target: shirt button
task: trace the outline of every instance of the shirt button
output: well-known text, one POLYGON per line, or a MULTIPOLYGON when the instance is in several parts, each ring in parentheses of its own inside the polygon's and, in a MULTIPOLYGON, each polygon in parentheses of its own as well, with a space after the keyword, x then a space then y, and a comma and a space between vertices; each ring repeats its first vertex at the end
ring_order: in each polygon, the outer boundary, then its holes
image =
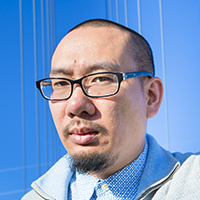
POLYGON ((101 187, 104 192, 108 191, 109 189, 107 185, 108 184, 103 184, 101 187))

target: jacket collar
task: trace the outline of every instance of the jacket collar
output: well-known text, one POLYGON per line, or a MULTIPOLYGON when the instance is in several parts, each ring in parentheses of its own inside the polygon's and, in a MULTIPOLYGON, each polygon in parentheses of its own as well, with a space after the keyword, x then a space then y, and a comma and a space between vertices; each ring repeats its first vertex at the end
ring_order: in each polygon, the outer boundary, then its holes
POLYGON ((67 154, 59 160, 51 169, 32 184, 32 186, 42 197, 48 196, 48 199, 57 199, 62 200, 67 199, 68 188, 70 181, 71 178, 73 174, 69 166, 70 155, 68 154, 67 154))
POLYGON ((172 154, 162 148, 156 141, 153 137, 147 134, 147 140, 149 145, 149 149, 147 157, 146 163, 140 182, 138 189, 138 194, 136 199, 147 196, 148 194, 162 186, 167 180, 171 178, 174 173, 180 166, 180 165, 179 161, 172 156, 172 154))
MULTIPOLYGON (((158 144, 155 139, 151 136, 147 134, 147 141, 149 146, 147 158, 146 163, 140 182, 138 189, 138 194, 136 198, 137 200, 146 196, 153 191, 157 189, 169 179, 179 167, 180 165, 179 161, 174 158, 171 153, 170 153, 165 150, 160 146, 158 144)), ((62 200, 67 199, 68 193, 68 187, 73 173, 70 169, 69 164, 70 155, 68 154, 62 158, 45 174, 32 184, 32 187, 42 196, 48 196, 49 199, 57 199, 62 200)))

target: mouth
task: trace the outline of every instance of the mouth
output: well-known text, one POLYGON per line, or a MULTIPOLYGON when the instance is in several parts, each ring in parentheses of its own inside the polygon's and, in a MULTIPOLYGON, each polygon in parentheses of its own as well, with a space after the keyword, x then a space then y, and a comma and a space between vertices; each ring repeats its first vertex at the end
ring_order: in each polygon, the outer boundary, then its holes
POLYGON ((69 136, 70 135, 73 142, 80 145, 87 145, 92 143, 92 141, 93 143, 95 139, 97 134, 98 134, 98 131, 86 129, 84 130, 72 129, 74 130, 70 131, 70 132, 69 136))
POLYGON ((67 138, 69 137, 72 143, 73 142, 74 144, 83 145, 92 145, 92 146, 97 144, 100 137, 100 136, 108 134, 107 133, 107 128, 102 125, 95 123, 94 122, 82 119, 83 120, 78 120, 74 119, 64 128, 63 133, 64 137, 67 138))

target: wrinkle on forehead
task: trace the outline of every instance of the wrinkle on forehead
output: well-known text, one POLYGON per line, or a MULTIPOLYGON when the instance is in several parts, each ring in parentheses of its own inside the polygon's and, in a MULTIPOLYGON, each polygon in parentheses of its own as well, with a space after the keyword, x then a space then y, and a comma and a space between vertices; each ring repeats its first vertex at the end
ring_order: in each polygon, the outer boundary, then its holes
MULTIPOLYGON (((69 68, 73 71, 74 66, 84 66, 88 67, 88 71, 91 66, 96 65, 95 61, 96 62, 104 60, 106 62, 116 62, 120 67, 120 63, 123 60, 130 60, 130 54, 128 48, 130 42, 130 38, 127 33, 112 27, 99 27, 97 28, 88 27, 84 28, 80 28, 71 32, 64 37, 59 44, 54 53, 52 60, 52 68, 56 68, 59 66, 61 66, 69 68), (93 58, 93 64, 91 62, 93 58)), ((114 71, 123 71, 118 69, 114 71)))
MULTIPOLYGON (((116 63, 104 62, 100 62, 98 63, 97 63, 93 65, 89 66, 82 71, 83 74, 86 75, 92 73, 93 73, 100 70, 101 71, 106 71, 117 72, 119 71, 119 67, 116 63)), ((53 67, 55 68, 51 69, 50 74, 51 76, 56 75, 60 75, 60 74, 68 76, 72 76, 74 75, 74 71, 71 69, 67 69, 69 68, 61 66, 59 67, 53 67)))

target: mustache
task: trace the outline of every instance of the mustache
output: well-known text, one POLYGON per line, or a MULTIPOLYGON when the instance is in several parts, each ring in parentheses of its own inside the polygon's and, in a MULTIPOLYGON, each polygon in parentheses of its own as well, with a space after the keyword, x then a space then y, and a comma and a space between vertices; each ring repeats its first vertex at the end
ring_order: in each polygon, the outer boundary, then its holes
POLYGON ((74 126, 83 125, 90 129, 94 130, 94 131, 103 133, 104 135, 107 134, 107 130, 105 126, 97 124, 97 123, 87 120, 83 119, 74 119, 67 125, 66 126, 63 131, 63 135, 66 137, 68 137, 70 133, 71 128, 74 126))

